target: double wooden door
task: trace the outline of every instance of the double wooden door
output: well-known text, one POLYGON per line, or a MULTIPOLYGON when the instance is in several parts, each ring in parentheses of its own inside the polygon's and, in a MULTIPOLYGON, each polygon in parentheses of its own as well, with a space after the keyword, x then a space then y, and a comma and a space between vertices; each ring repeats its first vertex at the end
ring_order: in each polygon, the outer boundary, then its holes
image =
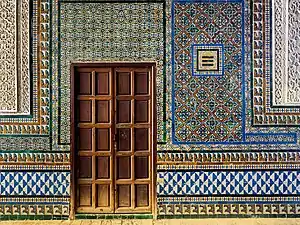
POLYGON ((74 185, 75 211, 79 213, 127 213, 152 212, 153 174, 153 139, 154 135, 153 120, 153 85, 154 65, 138 65, 124 66, 93 66, 82 65, 73 67, 74 99, 73 111, 74 131, 72 135, 75 167, 74 185))

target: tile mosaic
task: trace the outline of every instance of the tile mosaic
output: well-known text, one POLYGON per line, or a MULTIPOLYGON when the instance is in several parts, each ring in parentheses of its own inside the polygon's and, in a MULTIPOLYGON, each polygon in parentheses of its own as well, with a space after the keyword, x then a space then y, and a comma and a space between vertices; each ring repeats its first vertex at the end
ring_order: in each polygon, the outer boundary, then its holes
POLYGON ((3 196, 70 196, 70 172, 62 172, 64 171, 56 172, 27 172, 23 171, 19 172, 13 172, 8 171, 4 172, 0 172, 0 195, 3 196))
MULTIPOLYGON (((228 216, 294 216, 300 214, 299 199, 300 109, 296 104, 279 106, 272 103, 282 102, 281 85, 272 69, 272 48, 273 12, 270 0, 195 0, 124 1, 106 0, 32 0, 32 30, 33 38, 31 48, 33 56, 32 69, 32 112, 30 116, 0 116, 0 218, 25 218, 65 218, 69 215, 70 177, 70 82, 69 65, 75 61, 155 61, 157 65, 157 99, 158 183, 157 214, 174 218, 184 216, 206 217, 228 216), (192 45, 222 44, 224 52, 224 75, 217 77, 203 77, 193 76, 193 65, 192 45)), ((290 21, 295 17, 294 9, 295 1, 290 1, 289 9, 290 21)), ((283 9, 282 1, 276 0, 276 8, 283 9)), ((294 83, 287 89, 293 89, 292 93, 297 93, 294 83)), ((291 43, 297 40, 292 36, 291 43)))
MULTIPOLYGON (((22 65, 22 73, 26 74, 26 76, 18 77, 18 89, 22 90, 19 97, 20 101, 16 115, 4 115, 0 117, 0 137, 14 135, 45 135, 49 134, 50 104, 51 104, 50 91, 50 85, 49 61, 50 53, 49 24, 50 20, 49 11, 49 4, 48 0, 22 0, 21 8, 22 9, 20 13, 23 23, 18 25, 24 32, 32 34, 31 40, 32 42, 29 51, 29 43, 25 42, 30 38, 24 38, 20 44, 24 52, 22 54, 22 60, 19 60, 22 65), (29 63, 28 55, 32 55, 32 62, 29 63), (30 19, 31 23, 25 23, 30 19), (30 115, 21 115, 25 113, 26 114, 30 113, 30 115), (27 18, 30 11, 29 19, 27 18), (30 24, 30 30, 28 27, 30 24)), ((15 1, 4 1, 2 7, 5 7, 5 2, 8 2, 7 6, 15 1)))
POLYGON ((172 28, 173 32, 173 85, 172 134, 173 144, 186 144, 190 143, 197 144, 205 143, 206 144, 234 142, 239 142, 243 140, 242 131, 243 124, 242 117, 242 95, 243 83, 242 79, 243 75, 242 63, 243 55, 243 5, 240 3, 224 3, 216 4, 212 3, 188 2, 175 2, 173 5, 173 18, 174 24, 172 28), (196 77, 192 76, 193 54, 192 50, 194 45, 215 45, 222 44, 224 51, 224 76, 220 77, 196 77), (226 14, 228 10, 232 14, 226 14))
POLYGON ((231 196, 238 195, 245 196, 249 195, 256 196, 266 196, 275 195, 279 196, 292 195, 300 195, 300 171, 294 171, 275 170, 271 171, 257 171, 253 170, 254 171, 191 171, 174 171, 158 172, 158 178, 160 181, 157 186, 157 192, 159 196, 201 196, 205 195, 209 196, 214 195, 224 195, 231 196))
MULTIPOLYGON (((47 204, 41 203, 37 205, 38 204, 24 204, 20 203, 22 204, 6 204, 4 205, 0 204, 0 219, 1 219, 6 216, 25 215, 26 219, 31 218, 28 216, 38 216, 36 217, 40 219, 42 218, 38 217, 39 216, 49 216, 47 217, 53 219, 53 216, 59 215, 60 216, 68 216, 69 214, 69 204, 47 204)), ((14 218, 18 219, 15 217, 11 217, 9 218, 14 218)))
MULTIPOLYGON (((70 113, 69 109, 70 105, 70 77, 69 70, 71 62, 80 61, 88 62, 95 61, 136 61, 157 62, 157 85, 163 85, 164 69, 164 45, 165 41, 164 32, 165 27, 164 22, 165 6, 163 1, 153 2, 148 3, 140 2, 129 4, 103 2, 99 1, 96 3, 87 2, 83 3, 66 3, 57 1, 58 18, 55 22, 59 24, 58 38, 58 42, 54 44, 54 51, 58 53, 57 71, 54 70, 58 77, 53 82, 59 86, 58 95, 53 97, 58 104, 54 106, 58 111, 54 109, 54 122, 58 122, 57 132, 58 143, 64 143, 68 144, 70 141, 70 113), (76 20, 76 26, 73 25, 76 20)), ((157 92, 157 99, 163 98, 163 91, 160 87, 157 92)), ((158 110, 162 112, 164 111, 162 102, 158 101, 158 110)), ((161 140, 162 131, 161 126, 158 127, 158 136, 161 140)), ((158 121, 163 121, 162 114, 158 114, 158 121)))

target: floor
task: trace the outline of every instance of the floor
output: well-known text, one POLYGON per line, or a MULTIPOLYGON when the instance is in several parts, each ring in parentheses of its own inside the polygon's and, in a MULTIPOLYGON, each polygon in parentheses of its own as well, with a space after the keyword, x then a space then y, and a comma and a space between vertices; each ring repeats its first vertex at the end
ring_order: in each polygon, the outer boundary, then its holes
POLYGON ((84 220, 62 221, 28 221, 30 220, 24 221, 0 221, 0 225, 240 225, 238 224, 245 225, 300 225, 300 219, 289 218, 287 219, 264 219, 252 218, 250 219, 190 219, 180 220, 182 219, 164 220, 145 220, 147 219, 141 220, 84 220))

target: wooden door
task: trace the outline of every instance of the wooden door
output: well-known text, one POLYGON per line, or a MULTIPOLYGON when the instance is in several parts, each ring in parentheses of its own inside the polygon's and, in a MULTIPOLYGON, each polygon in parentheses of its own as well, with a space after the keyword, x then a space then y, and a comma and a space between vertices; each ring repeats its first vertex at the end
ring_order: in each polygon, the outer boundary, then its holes
POLYGON ((76 213, 148 213, 152 211, 153 201, 153 155, 154 147, 153 140, 154 136, 153 119, 153 83, 154 67, 147 65, 135 65, 130 67, 122 66, 92 65, 93 67, 84 64, 73 68, 73 91, 75 100, 73 106, 74 111, 73 118, 74 131, 72 133, 73 140, 72 144, 75 175, 73 183, 73 187, 75 201, 74 206, 76 213))
POLYGON ((116 141, 115 164, 116 168, 115 185, 116 194, 115 209, 117 212, 144 211, 151 211, 150 199, 151 197, 151 160, 150 156, 151 142, 151 110, 152 106, 151 99, 151 89, 150 80, 151 74, 148 68, 115 68, 115 81, 116 131, 116 141))

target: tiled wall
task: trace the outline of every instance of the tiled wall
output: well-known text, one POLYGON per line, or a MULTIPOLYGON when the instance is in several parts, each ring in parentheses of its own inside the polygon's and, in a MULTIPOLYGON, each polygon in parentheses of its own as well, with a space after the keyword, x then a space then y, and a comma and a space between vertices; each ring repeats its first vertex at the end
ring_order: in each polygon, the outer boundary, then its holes
MULTIPOLYGON (((278 0, 271 6, 271 1, 264 0, 172 1, 139 1, 31 0, 23 0, 18 9, 30 11, 31 43, 32 59, 28 61, 30 80, 30 114, 23 115, 16 113, 0 115, 0 218, 16 218, 20 215, 35 216, 68 217, 70 197, 70 81, 69 66, 73 62, 110 61, 157 61, 157 125, 158 129, 157 164, 157 200, 159 217, 187 217, 248 216, 252 215, 269 216, 295 216, 300 212, 299 197, 300 186, 299 145, 300 114, 297 79, 297 59, 300 48, 294 47, 273 50, 283 40, 277 37, 290 38, 293 44, 297 29, 288 36, 281 35, 289 25, 280 23, 287 18, 297 27, 298 14, 294 12, 296 2, 291 0, 287 8, 278 0), (201 70, 199 65, 200 53, 205 51, 217 58, 215 68, 201 70), (279 72, 280 63, 288 68, 279 72), (285 62, 284 57, 294 55, 285 62), (278 14, 274 21, 274 12, 278 14), (282 57, 281 61, 273 57, 282 57)), ((0 2, 0 8, 7 9, 14 6, 12 0, 0 2)), ((29 29, 16 20, 15 24, 24 30, 29 29)), ((5 22, 0 15, 0 23, 5 22)), ((24 81, 17 79, 16 83, 24 81)))

